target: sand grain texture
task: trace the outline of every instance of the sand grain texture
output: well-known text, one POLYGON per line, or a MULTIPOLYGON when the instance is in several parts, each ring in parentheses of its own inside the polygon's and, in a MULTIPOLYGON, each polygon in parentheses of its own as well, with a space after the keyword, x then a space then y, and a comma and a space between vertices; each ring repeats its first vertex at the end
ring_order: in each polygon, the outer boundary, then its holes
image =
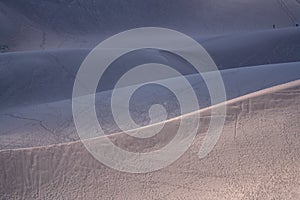
MULTIPOLYGON (((144 174, 131 174, 118 172, 103 165, 96 160, 88 153, 80 142, 43 147, 14 150, 1 150, 0 155, 1 164, 0 177, 0 199, 110 199, 259 199, 300 199, 300 149, 299 145, 300 139, 299 135, 300 103, 300 82, 296 81, 232 100, 227 105, 228 111, 222 135, 215 148, 206 158, 199 160, 197 156, 208 122, 205 116, 209 115, 209 109, 200 110, 202 116, 201 120, 202 125, 192 146, 182 157, 169 167, 155 172, 144 174)), ((118 133, 113 139, 122 141, 126 146, 126 140, 118 133)), ((168 123, 177 124, 176 119, 168 123)), ((171 134, 166 130, 165 135, 171 134)), ((193 117, 192 114, 185 117, 193 117)))

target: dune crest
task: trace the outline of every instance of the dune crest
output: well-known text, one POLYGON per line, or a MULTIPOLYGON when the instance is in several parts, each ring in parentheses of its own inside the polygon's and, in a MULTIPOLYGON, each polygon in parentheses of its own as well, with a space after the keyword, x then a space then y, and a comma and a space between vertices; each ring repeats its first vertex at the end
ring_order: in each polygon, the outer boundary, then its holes
MULTIPOLYGON (((209 109, 202 110, 200 119, 202 123, 195 141, 191 148, 182 157, 169 167, 152 173, 144 174, 130 174, 117 172, 101 164, 88 153, 80 142, 43 147, 14 150, 6 150, 0 151, 1 168, 0 173, 1 180, 0 192, 2 199, 100 199, 175 199, 179 196, 183 199, 239 199, 300 199, 299 189, 300 185, 300 150, 299 145, 300 139, 298 133, 300 121, 300 80, 289 83, 237 98, 226 103, 228 110, 226 121, 221 137, 214 149, 206 158, 199 160, 197 153, 201 145, 208 121, 209 109)), ((119 134, 111 137, 113 140, 122 146, 132 146, 136 145, 119 134)), ((168 135, 172 135, 172 129, 168 129, 158 141, 163 141, 162 138, 168 139, 168 135)), ((153 140, 142 145, 149 150, 156 146, 152 143, 157 140, 153 140)), ((172 120, 168 123, 174 124, 178 120, 172 120)), ((192 113, 185 117, 193 117, 192 113)), ((136 146, 137 149, 143 146, 136 146)))

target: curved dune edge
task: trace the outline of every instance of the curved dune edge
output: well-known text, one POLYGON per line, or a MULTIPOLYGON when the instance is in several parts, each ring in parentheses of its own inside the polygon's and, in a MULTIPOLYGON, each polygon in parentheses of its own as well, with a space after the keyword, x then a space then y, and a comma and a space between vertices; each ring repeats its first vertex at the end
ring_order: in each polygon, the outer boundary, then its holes
MULTIPOLYGON (((200 113, 200 117, 203 113, 207 117, 207 112, 209 112, 213 109, 217 109, 218 107, 225 106, 229 106, 233 104, 247 100, 253 98, 273 93, 290 88, 295 87, 300 85, 300 80, 296 80, 288 83, 279 85, 261 90, 236 98, 227 101, 222 103, 204 108, 194 112, 179 116, 159 123, 153 124, 129 131, 127 132, 141 131, 144 129, 150 129, 156 126, 160 125, 174 122, 178 120, 181 120, 181 118, 186 118, 193 117, 193 115, 199 115, 200 113)), ((7 149, 0 150, 0 152, 6 151, 19 150, 37 149, 46 147, 48 148, 53 146, 68 145, 74 144, 80 142, 78 141, 73 141, 75 142, 70 142, 57 144, 53 144, 45 146, 27 147, 25 148, 7 149)), ((115 133, 108 136, 111 137, 116 137, 120 135, 123 135, 125 133, 115 133)), ((88 139, 91 140, 96 139, 98 138, 94 138, 92 139, 88 139)), ((102 136, 98 137, 101 138, 102 136)))
MULTIPOLYGON (((78 141, 79 139, 72 117, 72 99, 67 100, 25 107, 21 107, 7 108, 0 113, 1 128, 0 131, 0 150, 36 147, 46 146, 56 144, 78 141)), ((235 98, 257 91, 274 86, 300 79, 300 72, 299 63, 286 63, 277 65, 257 66, 219 71, 222 75, 227 95, 228 100, 235 98)), ((131 111, 132 115, 141 122, 146 119, 144 114, 140 119, 142 106, 151 105, 158 99, 170 102, 171 108, 169 112, 170 116, 169 119, 179 116, 179 110, 176 112, 176 107, 172 100, 164 93, 157 91, 149 92, 146 91, 137 93, 140 98, 134 98, 137 100, 130 102, 137 107, 131 111)), ((209 94, 207 90, 206 85, 203 81, 200 75, 192 75, 187 77, 199 99, 199 108, 201 109, 210 106, 209 94)), ((105 118, 105 113, 109 113, 110 107, 108 100, 103 107, 101 118, 108 123, 103 123, 103 130, 108 134, 113 134, 121 131, 116 124, 112 123, 112 117, 105 118)), ((109 92, 97 93, 97 102, 101 102, 101 98, 108 99, 109 92)), ((180 89, 180 83, 174 78, 165 80, 180 89)), ((208 72, 208 76, 214 76, 214 72, 208 72)), ((17 95, 13 99, 24 100, 17 95)), ((96 108, 99 106, 96 102, 96 108)))
MULTIPOLYGON (((123 173, 110 169, 96 160, 88 153, 80 142, 55 145, 44 147, 0 151, 0 199, 153 199, 288 199, 300 199, 300 146, 299 130, 300 108, 300 81, 295 81, 250 94, 224 103, 228 109, 225 125, 220 139, 211 153, 205 158, 200 160, 197 154, 205 133, 209 108, 198 111, 203 114, 201 118, 203 124, 193 144, 185 154, 173 164, 161 170, 145 174, 133 174, 123 173)), ((141 147, 150 149, 154 147, 152 142, 162 141, 168 137, 157 138, 142 144, 138 144, 116 133, 112 138, 118 145, 131 148, 135 146, 137 150, 141 147)), ((169 122, 171 126, 165 133, 172 133, 174 126, 178 120, 173 119, 169 122)), ((192 113, 183 117, 193 117, 192 113)))
MULTIPOLYGON (((120 173, 110 169, 96 161, 83 147, 80 143, 55 145, 42 148, 37 148, 1 151, 0 156, 2 162, 0 192, 4 198, 44 199, 61 199, 65 198, 78 199, 96 198, 133 199, 161 198, 173 199, 180 197, 191 199, 197 199, 198 195, 205 196, 209 199, 244 199, 259 198, 270 199, 274 197, 284 199, 298 199, 300 194, 298 189, 300 184, 299 175, 299 138, 295 137, 298 130, 299 114, 299 81, 278 86, 238 98, 225 103, 229 106, 228 121, 225 126, 223 135, 213 152, 205 159, 199 160, 196 153, 201 142, 201 130, 194 144, 188 152, 174 164, 165 169, 145 175, 120 173), (256 108, 249 112, 247 105, 251 101, 256 108), (277 99, 282 105, 274 107, 273 101, 277 99), (283 133, 289 133, 289 138, 281 138, 283 133), (254 130, 249 133, 248 128, 254 130), (266 109, 261 109, 262 104, 266 109), (268 108, 268 102, 272 102, 268 108), (246 134, 247 138, 243 138, 246 134)), ((206 112, 207 108, 198 112, 206 112)))

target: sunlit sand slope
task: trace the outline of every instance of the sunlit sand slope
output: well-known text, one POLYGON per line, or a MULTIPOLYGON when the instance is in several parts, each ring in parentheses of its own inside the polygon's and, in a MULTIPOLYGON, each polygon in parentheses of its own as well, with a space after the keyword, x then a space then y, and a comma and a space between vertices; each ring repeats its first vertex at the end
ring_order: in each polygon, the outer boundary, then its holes
MULTIPOLYGON (((14 94, 9 93, 10 89, 7 89, 8 92, 3 94, 1 99, 5 100, 0 107, 0 149, 9 149, 41 146, 69 142, 79 139, 74 125, 72 113, 72 101, 68 96, 67 87, 71 90, 71 86, 55 87, 51 88, 51 84, 58 86, 56 82, 49 80, 49 90, 42 89, 47 83, 40 85, 32 83, 31 87, 27 87, 14 92, 14 94), (55 98, 55 94, 65 95, 66 100, 44 103, 43 101, 51 98, 55 98), (27 106, 25 104, 34 99, 34 105, 27 106), (6 102, 14 105, 11 108, 6 102)), ((226 70, 220 72, 224 82, 227 100, 239 97, 253 92, 300 79, 300 62, 296 63, 287 63, 274 65, 256 66, 226 70)), ((177 98, 169 91, 153 85, 142 87, 132 95, 130 102, 130 112, 132 119, 141 126, 149 125, 149 109, 151 105, 158 104, 163 105, 168 114, 167 118, 170 119, 182 114, 177 98)), ((108 134, 120 132, 119 126, 114 122, 115 116, 111 116, 111 103, 110 96, 112 91, 97 93, 96 104, 96 109, 98 112, 98 118, 104 131, 108 134)), ((191 75, 185 77, 190 83, 198 98, 199 107, 204 108, 211 105, 209 93, 206 84, 200 75, 191 75)), ((158 81, 157 83, 171 84, 177 93, 187 93, 189 90, 180 84, 180 79, 178 77, 158 81)), ((217 76, 216 71, 202 74, 212 79, 217 76)), ((128 94, 131 86, 118 89, 128 94)), ((124 109, 126 103, 120 102, 116 107, 120 109, 124 109)), ((15 81, 15 86, 20 85, 25 80, 20 80, 19 82, 15 81)))
MULTIPOLYGON (((192 146, 182 157, 169 167, 158 171, 146 174, 130 174, 117 172, 101 164, 88 153, 80 142, 34 148, 0 151, 0 199, 132 199, 252 199, 300 199, 300 139, 299 135, 300 125, 300 82, 296 81, 247 95, 227 102, 228 111, 224 128, 220 139, 211 153, 205 158, 200 160, 197 155, 207 128, 210 109, 200 110, 202 125, 192 146)), ((168 128, 159 137, 144 141, 135 142, 120 134, 114 135, 111 139, 122 147, 138 150, 149 150, 157 147, 155 143, 156 139, 162 144, 171 138, 178 120, 172 120, 167 123, 168 128)), ((187 118, 194 117, 188 114, 187 118)))

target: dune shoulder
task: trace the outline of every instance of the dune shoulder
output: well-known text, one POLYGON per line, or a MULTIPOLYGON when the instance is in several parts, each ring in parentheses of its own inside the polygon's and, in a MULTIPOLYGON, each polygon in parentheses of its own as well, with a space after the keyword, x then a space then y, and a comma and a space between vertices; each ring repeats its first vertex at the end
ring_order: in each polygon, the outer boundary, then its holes
MULTIPOLYGON (((132 174, 117 172, 107 167, 96 160, 88 153, 81 142, 69 143, 49 146, 14 150, 4 150, 0 151, 1 168, 0 173, 1 181, 0 192, 2 199, 11 199, 15 198, 28 199, 94 199, 98 198, 107 199, 111 198, 118 199, 176 199, 179 195, 184 199, 197 199, 201 196, 207 199, 287 199, 299 199, 300 176, 299 161, 300 150, 299 145, 300 139, 299 135, 300 103, 300 81, 296 81, 260 91, 227 102, 227 113, 225 125, 220 139, 211 153, 205 158, 200 160, 197 155, 207 128, 209 112, 209 108, 200 111, 202 124, 192 146, 183 156, 170 166, 161 170, 146 174, 132 174)), ((127 144, 134 145, 135 143, 126 139, 122 134, 116 134, 112 139, 120 144, 127 144)), ((165 135, 171 135, 172 129, 166 130, 165 135)), ((172 126, 177 123, 176 119, 171 121, 172 126)), ((193 117, 192 114, 185 117, 193 117)), ((148 145, 152 142, 147 141, 148 145)))

